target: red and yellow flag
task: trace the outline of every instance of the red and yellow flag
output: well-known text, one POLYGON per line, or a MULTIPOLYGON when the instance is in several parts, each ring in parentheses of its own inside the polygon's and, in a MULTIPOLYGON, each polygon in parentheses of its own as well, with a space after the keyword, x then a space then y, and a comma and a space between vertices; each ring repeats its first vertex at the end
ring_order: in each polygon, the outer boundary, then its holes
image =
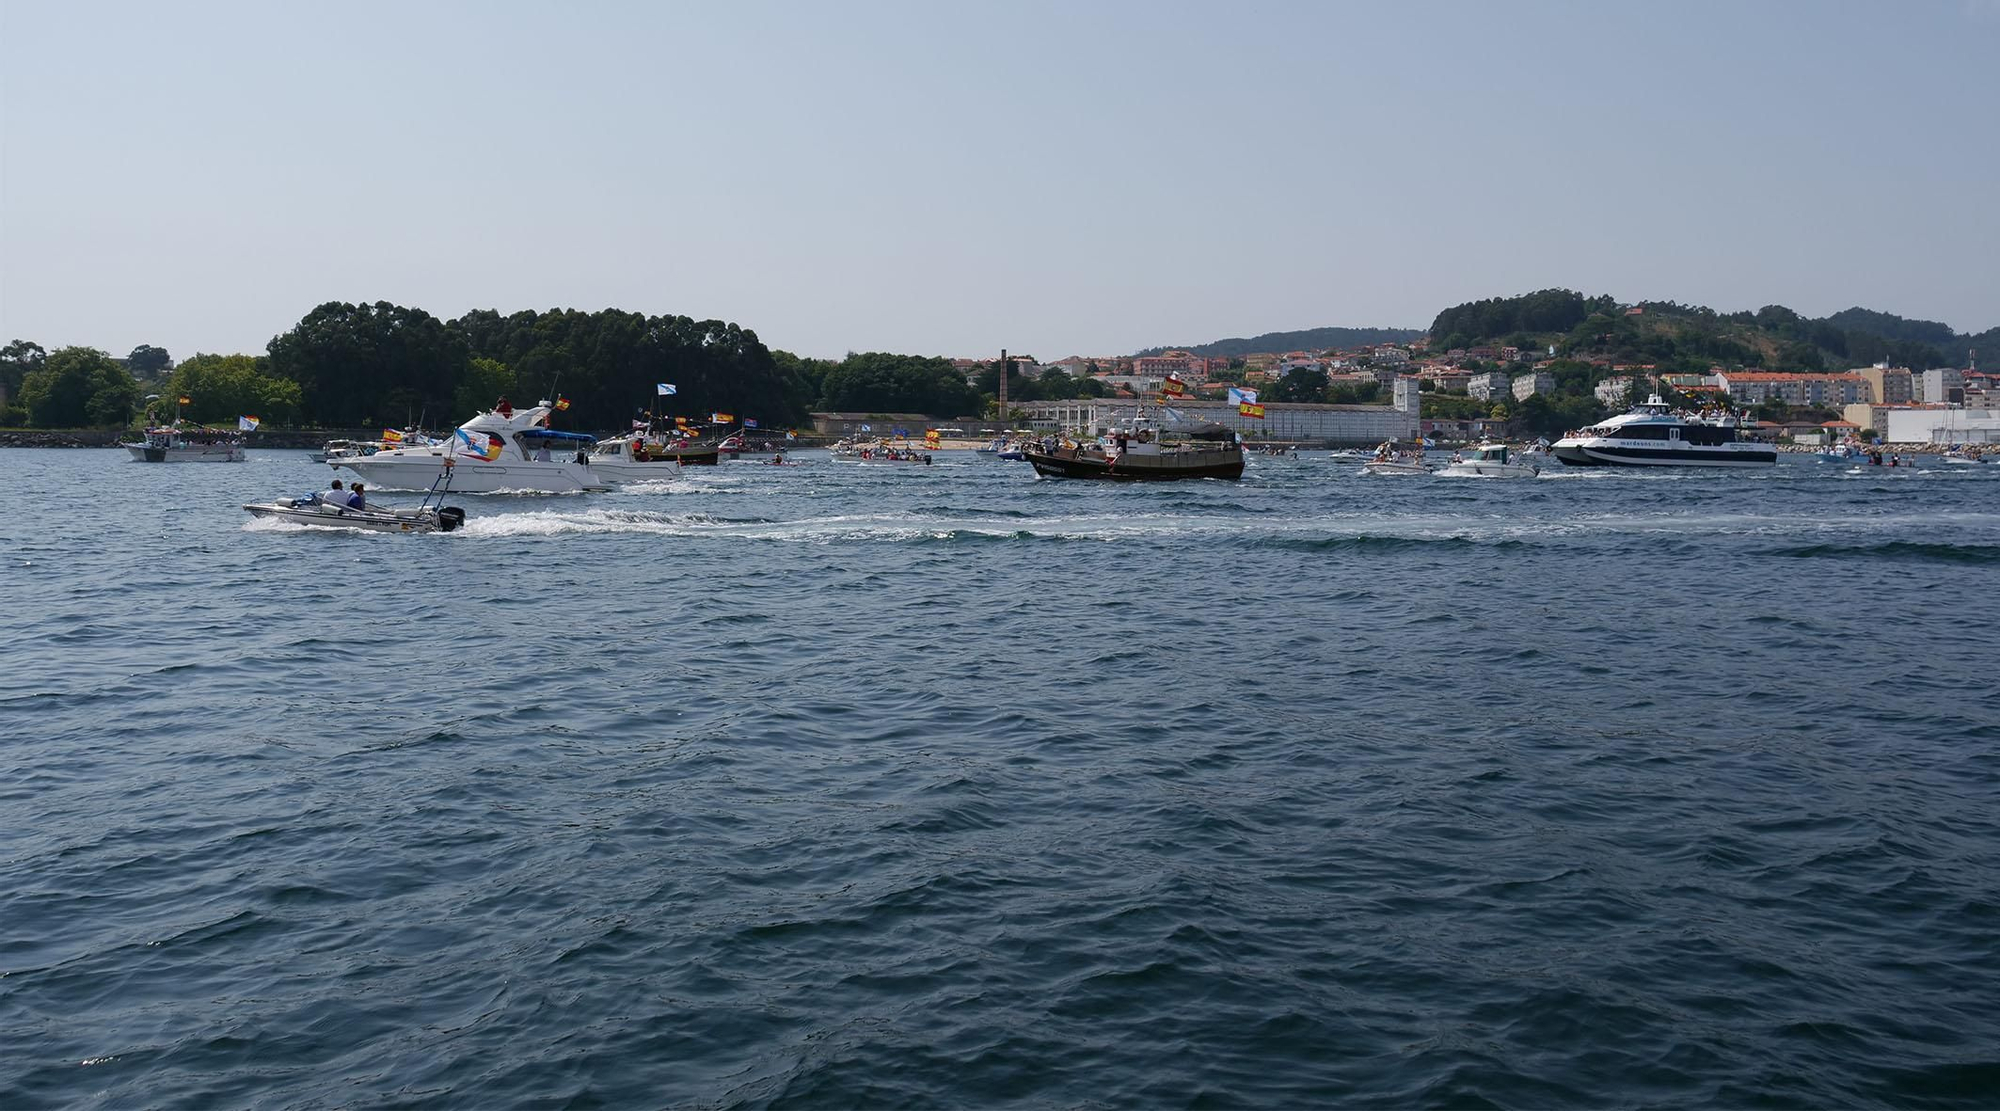
POLYGON ((554 404, 554 409, 558 411, 566 411, 570 406, 570 401, 566 398, 559 395, 554 404))
POLYGON ((399 431, 391 429, 385 429, 380 438, 383 442, 394 443, 398 443, 404 440, 404 434, 399 431))
POLYGON ((1176 376, 1170 375, 1163 382, 1162 392, 1164 396, 1177 398, 1185 396, 1186 390, 1185 383, 1176 376))
POLYGON ((1238 410, 1240 416, 1258 419, 1265 419, 1265 409, 1263 404, 1245 402, 1239 404, 1238 410))

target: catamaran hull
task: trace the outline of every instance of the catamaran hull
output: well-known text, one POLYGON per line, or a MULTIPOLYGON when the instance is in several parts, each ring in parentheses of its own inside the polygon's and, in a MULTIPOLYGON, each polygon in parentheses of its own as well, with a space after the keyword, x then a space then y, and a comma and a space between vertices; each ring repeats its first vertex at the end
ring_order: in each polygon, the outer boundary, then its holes
POLYGON ((1777 455, 1775 449, 1745 445, 1742 449, 1694 448, 1660 448, 1600 447, 1564 441, 1554 445, 1553 455, 1566 466, 1585 467, 1613 466, 1634 467, 1756 467, 1775 465, 1777 455))
MULTIPOLYGON (((590 466, 569 461, 529 461, 507 460, 487 462, 458 457, 451 469, 450 488, 453 493, 527 492, 566 493, 607 490, 609 486, 605 477, 595 474, 590 466)), ((328 460, 331 467, 350 470, 368 485, 380 489, 428 491, 445 472, 443 454, 406 457, 393 450, 366 457, 328 460)))

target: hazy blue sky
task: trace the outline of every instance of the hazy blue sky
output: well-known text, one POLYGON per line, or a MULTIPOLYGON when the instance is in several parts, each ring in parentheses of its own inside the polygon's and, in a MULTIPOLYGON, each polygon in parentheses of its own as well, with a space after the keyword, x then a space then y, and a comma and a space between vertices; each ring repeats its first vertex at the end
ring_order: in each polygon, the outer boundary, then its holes
POLYGON ((1815 316, 1857 304, 1979 331, 2000 323, 2000 1, 1645 3, 867 2, 567 3, 112 3, 0 1, 0 341, 254 353, 322 301, 393 301, 449 318, 470 309, 614 308, 736 321, 776 347, 824 357, 859 349, 971 356, 1008 348, 1050 358, 1324 325, 1424 327, 1447 304, 1553 286, 1738 309, 1778 302, 1815 316))

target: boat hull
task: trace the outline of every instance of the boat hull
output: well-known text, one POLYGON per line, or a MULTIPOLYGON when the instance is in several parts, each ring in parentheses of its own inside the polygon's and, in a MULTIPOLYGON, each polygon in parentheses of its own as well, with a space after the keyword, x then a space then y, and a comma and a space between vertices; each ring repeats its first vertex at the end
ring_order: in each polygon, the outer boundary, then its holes
POLYGON ((1574 467, 1708 467, 1736 468, 1770 466, 1776 463, 1777 453, 1774 448, 1737 443, 1707 447, 1644 447, 1608 446, 1599 442, 1566 440, 1554 445, 1553 454, 1564 465, 1574 467))
POLYGON ((1023 454, 1039 474, 1051 477, 1090 479, 1110 481, 1154 481, 1209 478, 1240 479, 1245 467, 1243 454, 1239 451, 1164 453, 1156 455, 1131 454, 1109 459, 1078 453, 1045 453, 1027 450, 1023 454))
POLYGON ((1364 463, 1361 471, 1363 475, 1383 477, 1418 476, 1433 474, 1429 467, 1420 463, 1386 461, 1364 463))
POLYGON ((670 480, 685 466, 716 466, 720 458, 714 448, 674 451, 643 461, 635 461, 623 456, 607 457, 593 455, 590 470, 597 479, 614 483, 632 483, 670 480))
POLYGON ((1538 478, 1538 469, 1526 464, 1480 461, 1449 464, 1435 472, 1440 477, 1491 478, 1538 478))
MULTIPOLYGON (((568 493, 607 490, 610 483, 587 465, 566 460, 528 461, 509 459, 488 463, 459 456, 450 470, 450 489, 455 493, 529 492, 568 493)), ((382 489, 429 491, 445 473, 445 456, 441 452, 404 455, 399 449, 364 457, 328 460, 331 467, 348 469, 369 485, 382 489)))
POLYGON ((355 509, 308 501, 282 500, 271 503, 255 503, 242 505, 245 511, 261 519, 277 519, 296 524, 318 527, 349 528, 391 533, 423 533, 456 530, 464 520, 464 511, 456 507, 428 508, 413 510, 355 509))
POLYGON ((240 445, 213 445, 170 447, 160 447, 143 444, 123 444, 136 461, 157 463, 204 462, 243 462, 246 454, 240 445))

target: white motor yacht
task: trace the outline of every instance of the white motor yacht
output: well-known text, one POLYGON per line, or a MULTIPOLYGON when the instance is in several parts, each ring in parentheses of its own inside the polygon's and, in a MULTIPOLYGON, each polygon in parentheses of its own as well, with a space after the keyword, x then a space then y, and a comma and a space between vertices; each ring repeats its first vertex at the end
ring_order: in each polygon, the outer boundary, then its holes
POLYGON ((541 425, 553 409, 546 401, 530 408, 480 412, 438 444, 383 449, 364 457, 328 458, 329 466, 349 469, 369 485, 380 489, 429 490, 446 468, 447 459, 454 464, 451 487, 458 493, 515 492, 561 493, 608 490, 608 481, 594 472, 588 458, 596 438, 577 433, 551 431, 541 425))
POLYGON ((1510 478, 1532 478, 1538 476, 1539 470, 1533 463, 1521 458, 1504 443, 1490 442, 1478 444, 1461 452, 1448 464, 1434 473, 1442 477, 1510 478))
POLYGON ((1731 413, 1708 417, 1690 417, 1672 412, 1657 393, 1628 413, 1613 417, 1587 429, 1567 434, 1553 445, 1555 457, 1567 466, 1601 466, 1738 467, 1775 465, 1777 455, 1775 446, 1740 440, 1738 419, 1731 413))

